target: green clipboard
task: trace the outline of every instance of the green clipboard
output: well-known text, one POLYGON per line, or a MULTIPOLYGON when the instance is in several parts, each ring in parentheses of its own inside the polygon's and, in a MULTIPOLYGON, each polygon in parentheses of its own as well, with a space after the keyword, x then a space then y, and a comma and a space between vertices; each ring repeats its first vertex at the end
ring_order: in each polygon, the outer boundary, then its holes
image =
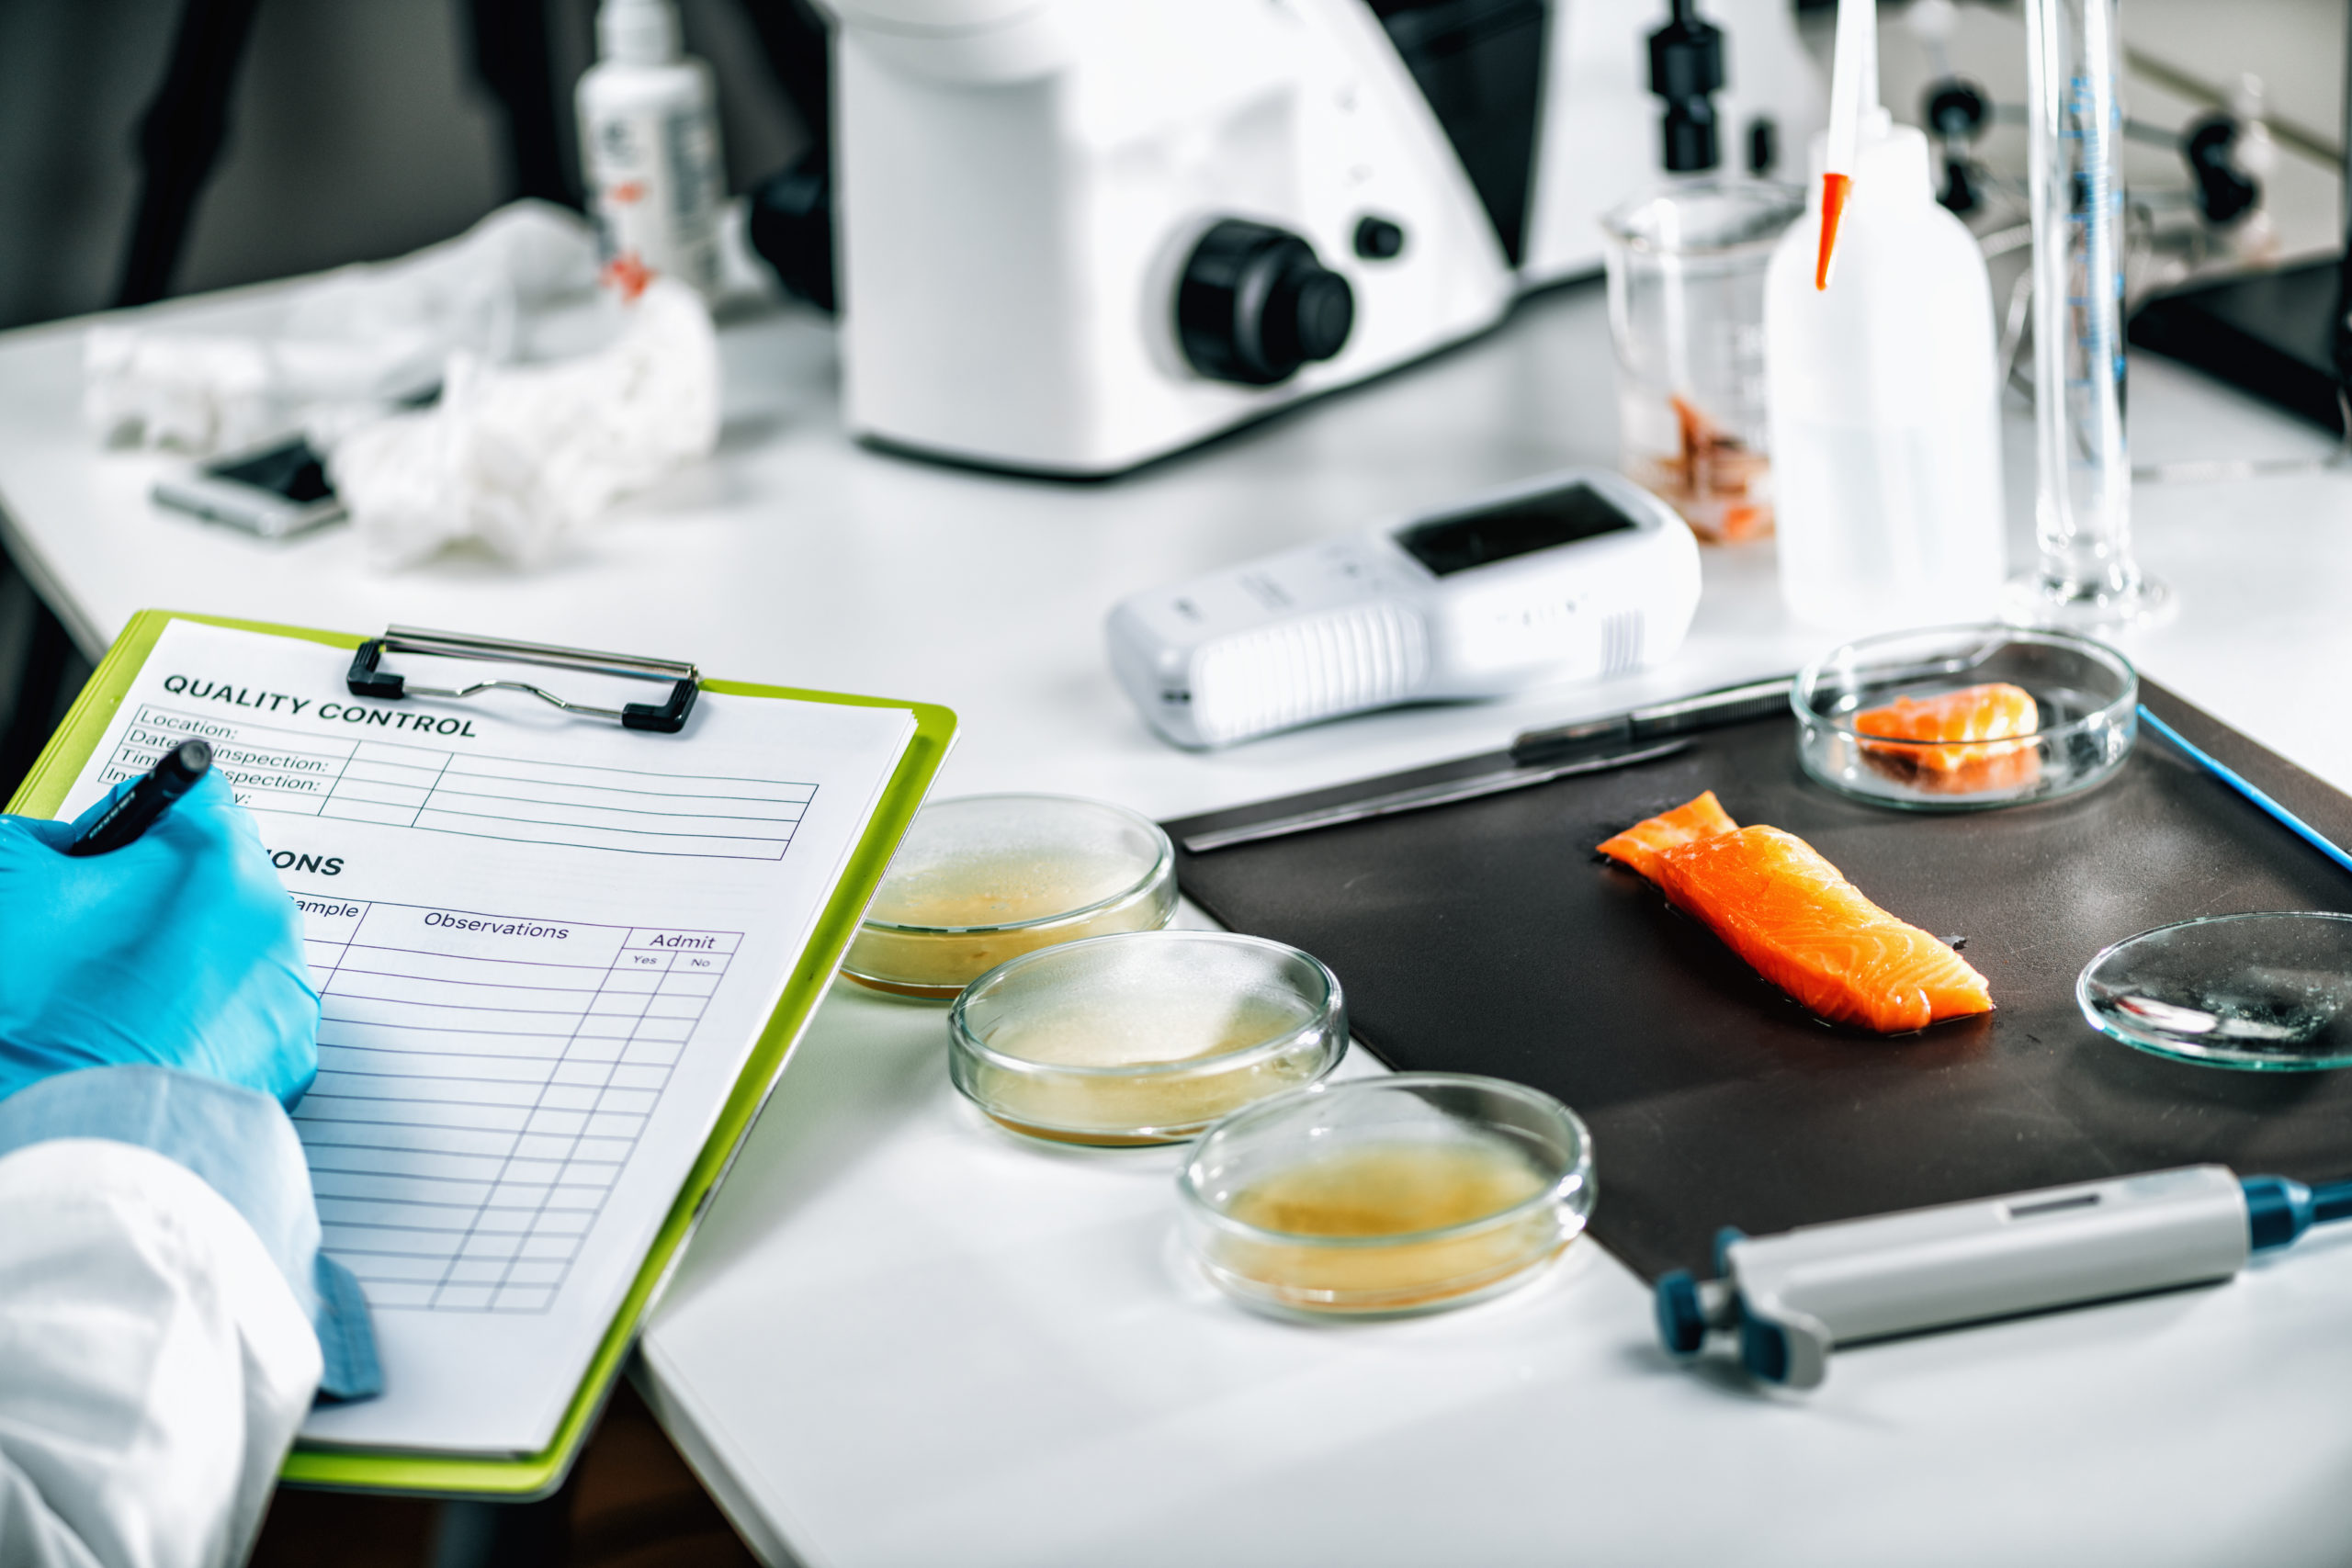
MULTIPOLYGON (((916 730, 811 933, 782 995, 596 1350, 547 1449, 531 1455, 496 1459, 296 1446, 280 1472, 288 1483, 332 1488, 528 1500, 549 1493, 563 1480, 621 1369, 639 1325, 676 1264, 691 1229, 728 1167, 826 988, 956 732, 956 716, 945 706, 705 678, 703 691, 728 694, 909 710, 916 730)), ((363 637, 207 615, 150 610, 138 613, 95 671, 7 807, 12 813, 52 816, 83 770, 166 625, 176 619, 355 650, 363 637)))

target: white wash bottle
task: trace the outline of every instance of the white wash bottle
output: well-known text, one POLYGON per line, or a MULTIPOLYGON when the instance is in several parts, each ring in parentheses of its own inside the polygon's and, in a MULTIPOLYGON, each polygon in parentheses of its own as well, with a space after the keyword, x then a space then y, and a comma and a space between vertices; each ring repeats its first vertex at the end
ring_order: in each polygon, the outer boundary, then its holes
POLYGON ((1766 378, 1775 478, 1780 585, 1791 614, 1815 627, 1849 633, 1996 618, 2007 565, 1995 332, 1988 272, 1974 236, 1934 199, 1926 138, 1873 105, 1864 110, 1855 167, 1826 288, 1817 288, 1823 148, 1816 141, 1808 214, 1787 231, 1769 267, 1765 293, 1766 378))

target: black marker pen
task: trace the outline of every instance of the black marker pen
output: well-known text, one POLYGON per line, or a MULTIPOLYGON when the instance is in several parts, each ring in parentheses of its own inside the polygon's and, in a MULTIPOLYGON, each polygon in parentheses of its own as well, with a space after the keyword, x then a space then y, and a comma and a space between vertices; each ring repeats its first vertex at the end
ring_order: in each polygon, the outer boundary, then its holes
POLYGON ((165 753, 147 774, 118 797, 107 811, 63 852, 72 856, 86 856, 110 852, 134 841, 174 802, 202 779, 211 765, 211 750, 206 741, 189 739, 165 753))

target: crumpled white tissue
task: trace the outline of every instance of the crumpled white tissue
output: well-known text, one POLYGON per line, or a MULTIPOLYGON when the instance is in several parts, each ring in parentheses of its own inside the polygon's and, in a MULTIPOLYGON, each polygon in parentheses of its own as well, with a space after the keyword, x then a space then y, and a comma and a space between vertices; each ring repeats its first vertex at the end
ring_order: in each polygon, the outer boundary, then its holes
POLYGON ((463 351, 450 356, 438 405, 382 419, 344 434, 328 456, 329 475, 371 554, 389 565, 416 560, 458 540, 476 540, 501 556, 526 565, 544 558, 564 534, 621 496, 714 449, 719 427, 718 351, 709 314, 698 294, 674 279, 655 278, 625 311, 628 324, 609 347, 552 365, 496 367, 463 351))
POLYGON ((263 329, 243 334, 177 330, 170 324, 97 327, 85 340, 85 414, 105 444, 161 446, 198 455, 230 452, 282 435, 300 424, 342 429, 432 387, 454 350, 493 364, 519 357, 537 313, 594 293, 597 266, 593 232, 578 216, 548 203, 524 200, 501 209, 457 238, 392 262, 344 267, 294 291, 263 329))

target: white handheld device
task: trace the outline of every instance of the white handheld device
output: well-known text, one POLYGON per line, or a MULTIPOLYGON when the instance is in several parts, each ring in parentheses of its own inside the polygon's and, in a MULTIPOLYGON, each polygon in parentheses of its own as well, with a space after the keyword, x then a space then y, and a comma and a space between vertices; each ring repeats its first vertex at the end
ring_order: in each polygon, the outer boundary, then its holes
POLYGON ((1823 1382, 1833 1347, 2221 1280, 2243 1268, 2251 1253, 2288 1246, 2312 1224, 2352 1216, 2352 1181, 2317 1188, 2279 1177, 2239 1178, 2224 1167, 2205 1165, 1805 1227, 1765 1238, 1724 1231, 1716 1244, 1717 1280, 1701 1282, 1682 1269, 1660 1277, 1656 1287, 1658 1330, 1669 1353, 1694 1357, 1713 1343, 1732 1350, 1749 1375, 1763 1382, 1809 1389, 1823 1382))
POLYGON ((1468 502, 1125 599, 1110 615, 1108 632, 1114 671, 1150 726, 1180 747, 1215 747, 1334 716, 1418 700, 1493 696, 1544 683, 1613 675, 1657 660, 1676 649, 1690 624, 1702 586, 1697 547, 1685 523, 1664 502, 1612 472, 1576 469, 1478 497, 1468 502))

